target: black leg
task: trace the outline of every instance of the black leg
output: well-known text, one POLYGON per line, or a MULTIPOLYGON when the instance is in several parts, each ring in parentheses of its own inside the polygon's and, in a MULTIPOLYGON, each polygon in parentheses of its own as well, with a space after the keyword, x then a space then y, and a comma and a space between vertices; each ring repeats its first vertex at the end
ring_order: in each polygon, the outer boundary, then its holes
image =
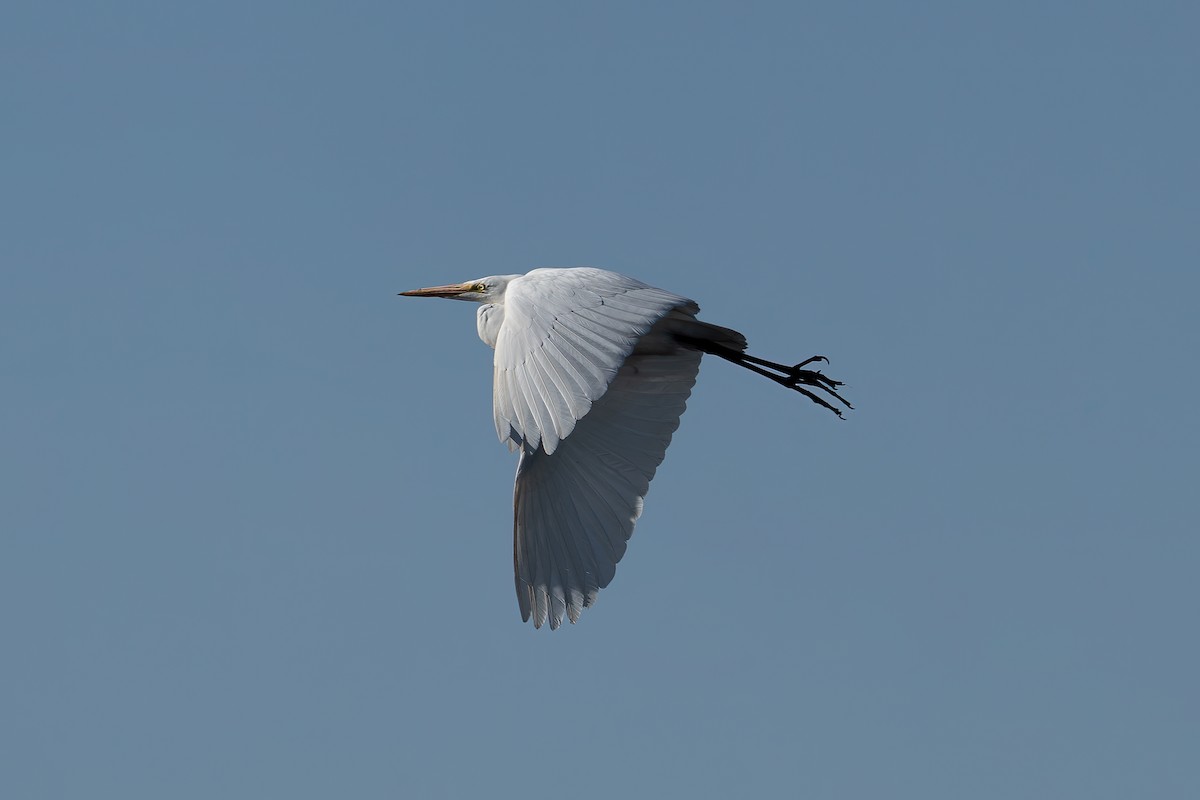
POLYGON ((810 370, 803 367, 816 362, 829 362, 825 356, 814 356, 792 366, 769 361, 711 342, 684 336, 677 336, 680 343, 722 358, 770 379, 779 384, 800 393, 815 403, 830 410, 840 418, 844 418, 841 410, 813 391, 818 389, 852 410, 852 405, 836 391, 844 383, 828 377, 818 370, 810 370))

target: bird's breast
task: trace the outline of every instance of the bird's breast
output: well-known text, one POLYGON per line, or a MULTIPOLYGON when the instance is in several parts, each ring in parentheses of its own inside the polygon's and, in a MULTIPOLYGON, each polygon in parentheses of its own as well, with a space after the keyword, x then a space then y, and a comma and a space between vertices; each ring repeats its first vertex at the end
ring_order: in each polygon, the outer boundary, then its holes
POLYGON ((477 311, 477 329, 480 339, 491 348, 495 349, 504 318, 504 306, 495 304, 487 304, 479 307, 477 311))

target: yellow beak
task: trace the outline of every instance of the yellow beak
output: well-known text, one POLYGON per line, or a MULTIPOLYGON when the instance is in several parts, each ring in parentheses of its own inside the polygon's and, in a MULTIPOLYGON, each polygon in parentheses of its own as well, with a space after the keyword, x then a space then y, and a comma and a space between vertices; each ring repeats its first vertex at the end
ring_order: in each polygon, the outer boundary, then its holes
POLYGON ((401 292, 398 295, 405 296, 438 297, 452 298, 471 290, 467 283, 460 283, 419 289, 401 292))

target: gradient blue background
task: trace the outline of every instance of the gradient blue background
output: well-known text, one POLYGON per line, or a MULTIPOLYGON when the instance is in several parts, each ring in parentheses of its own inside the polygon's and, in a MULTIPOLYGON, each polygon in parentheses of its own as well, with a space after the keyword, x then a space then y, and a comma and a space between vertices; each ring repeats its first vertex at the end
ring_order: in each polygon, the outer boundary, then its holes
POLYGON ((1108 798, 1200 796, 1197 293, 1200 220, 1199 14, 1194 3, 339 3, 8 3, 0 20, 0 369, 0 794, 7 798, 526 797, 1108 798), (552 634, 519 623, 511 576, 511 457, 495 439, 490 416, 490 353, 476 338, 472 306, 395 297, 400 290, 545 265, 603 265, 699 300, 706 319, 745 330, 756 353, 780 360, 826 352, 859 409, 845 422, 727 363, 708 361, 617 578, 577 625, 552 634))

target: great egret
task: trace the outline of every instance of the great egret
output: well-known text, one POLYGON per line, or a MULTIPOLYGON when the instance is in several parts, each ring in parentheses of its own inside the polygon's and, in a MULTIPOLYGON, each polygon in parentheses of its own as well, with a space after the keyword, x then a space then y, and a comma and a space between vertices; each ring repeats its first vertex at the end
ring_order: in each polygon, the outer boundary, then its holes
POLYGON ((514 491, 514 564, 516 589, 522 620, 558 629, 565 614, 573 624, 612 579, 640 513, 649 485, 680 422, 704 353, 719 356, 798 392, 842 417, 832 400, 853 408, 835 390, 841 383, 805 366, 828 359, 817 355, 791 367, 747 355, 744 335, 694 318, 700 307, 693 301, 607 270, 582 267, 536 269, 526 274, 485 277, 461 283, 402 292, 406 296, 438 297, 478 302, 477 327, 480 338, 494 350, 494 420, 499 439, 520 452, 514 491))

